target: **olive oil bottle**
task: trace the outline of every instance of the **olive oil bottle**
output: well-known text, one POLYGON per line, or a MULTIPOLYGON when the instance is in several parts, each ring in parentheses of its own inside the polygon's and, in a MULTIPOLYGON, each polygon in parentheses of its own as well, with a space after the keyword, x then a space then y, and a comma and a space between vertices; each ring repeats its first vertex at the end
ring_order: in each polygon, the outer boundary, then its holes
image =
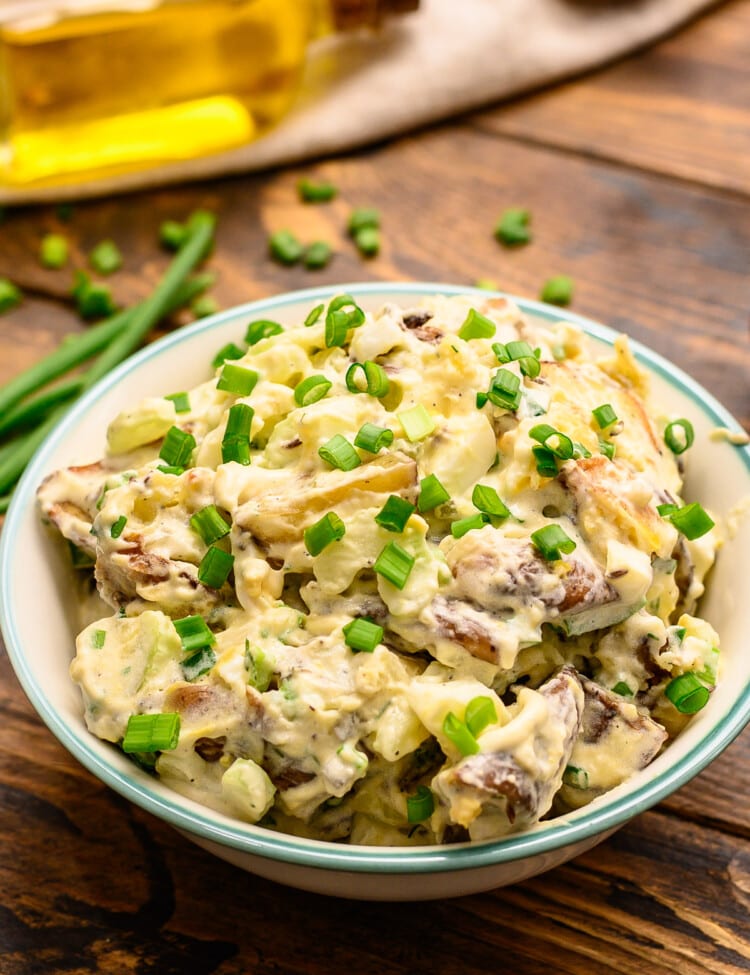
POLYGON ((419 0, 0 0, 0 187, 15 188, 64 185, 220 152, 245 144, 267 130, 289 109, 299 85, 310 41, 329 32, 377 25, 384 16, 417 8, 419 0))

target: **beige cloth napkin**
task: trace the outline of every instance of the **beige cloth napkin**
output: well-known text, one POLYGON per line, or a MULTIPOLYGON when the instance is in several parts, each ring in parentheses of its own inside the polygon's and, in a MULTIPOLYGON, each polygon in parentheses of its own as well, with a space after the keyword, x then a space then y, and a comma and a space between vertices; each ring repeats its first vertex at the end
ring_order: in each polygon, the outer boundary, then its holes
POLYGON ((11 191, 0 187, 0 202, 11 203, 51 198, 80 197, 262 168, 357 147, 478 106, 484 105, 593 67, 653 41, 717 1, 713 0, 423 0, 417 13, 392 20, 377 34, 339 35, 312 46, 302 92, 292 112, 267 136, 231 151, 201 159, 167 164, 145 171, 84 183, 68 189, 11 191))

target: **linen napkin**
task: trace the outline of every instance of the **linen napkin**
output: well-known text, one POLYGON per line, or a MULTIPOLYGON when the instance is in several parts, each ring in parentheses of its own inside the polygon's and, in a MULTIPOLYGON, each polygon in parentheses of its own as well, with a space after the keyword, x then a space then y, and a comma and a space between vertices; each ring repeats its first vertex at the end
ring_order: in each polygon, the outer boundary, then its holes
POLYGON ((596 66, 650 43, 716 2, 711 0, 422 0, 418 12, 389 21, 377 32, 336 35, 311 46, 301 92, 292 111, 267 135, 244 146, 209 157, 160 165, 148 170, 86 182, 65 188, 9 190, 0 186, 0 202, 9 203, 101 195, 135 188, 258 169, 355 148, 561 79, 596 66))

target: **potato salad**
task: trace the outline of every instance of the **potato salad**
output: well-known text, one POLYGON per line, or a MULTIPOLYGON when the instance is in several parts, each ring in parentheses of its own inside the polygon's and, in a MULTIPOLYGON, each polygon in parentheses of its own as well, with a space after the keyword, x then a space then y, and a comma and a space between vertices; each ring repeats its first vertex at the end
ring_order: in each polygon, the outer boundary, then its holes
POLYGON ((75 564, 86 566, 111 614, 88 624, 78 637, 70 674, 81 691, 87 726, 177 791, 239 820, 303 837, 370 845, 432 844, 497 838, 594 801, 651 762, 709 698, 717 679, 720 640, 695 610, 718 543, 713 520, 697 501, 682 499, 682 470, 695 434, 688 418, 660 415, 624 336, 597 357, 577 327, 527 320, 509 299, 473 294, 366 312, 347 294, 304 311, 297 322, 252 321, 206 365, 206 381, 192 390, 167 389, 111 419, 104 459, 50 474, 38 491, 43 516, 69 541, 75 564))

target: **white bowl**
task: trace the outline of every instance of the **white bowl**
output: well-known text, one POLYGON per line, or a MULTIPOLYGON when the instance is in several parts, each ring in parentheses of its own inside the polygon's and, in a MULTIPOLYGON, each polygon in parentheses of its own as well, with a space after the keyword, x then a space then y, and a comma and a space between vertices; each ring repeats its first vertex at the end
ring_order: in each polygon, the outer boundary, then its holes
MULTIPOLYGON (((720 553, 700 611, 722 635, 722 672, 712 699, 664 754, 628 781, 582 809, 507 838, 486 843, 401 849, 347 846, 286 836, 230 819, 177 794, 135 766, 117 748, 92 736, 85 727, 79 692, 67 674, 74 646, 70 577, 59 546, 40 522, 34 492, 45 474, 58 467, 89 462, 102 455, 108 419, 142 397, 193 386, 207 378, 207 364, 221 344, 242 338, 247 321, 269 316, 283 323, 298 321, 310 307, 346 290, 365 307, 374 310, 387 300, 409 306, 430 293, 471 293, 472 289, 430 283, 385 285, 368 283, 300 291, 231 309, 178 331, 148 347, 113 372, 79 401, 35 456, 16 491, 2 535, 0 562, 2 627, 13 666, 35 709, 64 746, 91 772, 128 799, 174 826, 197 844, 244 869, 280 882, 322 893, 366 899, 405 900, 440 898, 476 892, 516 882, 562 863, 598 843, 617 828, 685 784, 731 743, 750 719, 750 656, 745 649, 750 625, 750 518, 742 518, 720 553)), ((711 439, 710 432, 719 425, 741 432, 739 424, 698 384, 660 356, 633 341, 636 355, 652 376, 655 401, 672 414, 690 418, 697 438, 688 456, 687 498, 698 499, 715 514, 725 517, 750 495, 750 449, 711 439)), ((532 301, 513 298, 527 314, 546 320, 568 320, 582 327, 597 344, 611 345, 616 333, 574 314, 532 301)))

